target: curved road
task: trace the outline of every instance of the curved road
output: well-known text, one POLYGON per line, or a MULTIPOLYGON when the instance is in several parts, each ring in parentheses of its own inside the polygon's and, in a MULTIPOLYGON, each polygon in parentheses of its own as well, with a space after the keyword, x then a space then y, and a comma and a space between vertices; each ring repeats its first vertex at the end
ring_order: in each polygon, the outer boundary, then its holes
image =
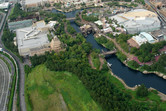
MULTIPOLYGON (((21 111, 26 111, 26 107, 24 93, 24 83, 25 85, 24 81, 25 83, 25 78, 24 67, 22 63, 21 64, 20 59, 11 52, 6 49, 1 39, 3 34, 3 30, 5 26, 4 24, 1 28, 0 35, 0 47, 2 47, 4 51, 8 52, 15 60, 17 62, 19 70, 19 73, 20 81, 18 81, 19 83, 19 93, 20 103, 21 111)), ((3 23, 6 24, 6 22, 10 13, 12 8, 13 8, 14 5, 12 5, 9 10, 6 16, 7 17, 3 19, 3 23)))
POLYGON ((0 111, 7 111, 7 102, 9 89, 10 81, 10 75, 9 70, 6 64, 3 60, 0 59, 0 111))

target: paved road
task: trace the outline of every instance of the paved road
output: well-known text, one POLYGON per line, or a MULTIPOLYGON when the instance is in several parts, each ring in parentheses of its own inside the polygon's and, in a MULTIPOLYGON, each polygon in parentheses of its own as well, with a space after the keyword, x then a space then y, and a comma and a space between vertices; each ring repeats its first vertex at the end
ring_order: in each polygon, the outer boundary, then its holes
POLYGON ((15 69, 13 63, 12 63, 10 59, 9 61, 9 58, 1 54, 0 53, 0 57, 4 58, 9 64, 11 68, 11 74, 14 74, 15 73, 15 69))
POLYGON ((158 16, 159 17, 161 22, 162 22, 163 25, 166 25, 166 19, 158 10, 154 5, 149 2, 149 0, 144 0, 146 4, 148 4, 158 16))
MULTIPOLYGON (((6 49, 5 48, 3 43, 1 39, 3 34, 4 24, 1 28, 0 35, 0 48, 1 46, 4 50, 5 51, 9 53, 16 61, 18 65, 20 77, 19 75, 20 79, 20 81, 18 81, 20 85, 19 88, 19 93, 20 91, 19 95, 20 99, 20 103, 21 111, 26 111, 26 107, 24 93, 25 76, 23 64, 20 62, 19 58, 12 53, 6 49)), ((13 6, 10 7, 12 8, 10 8, 6 17, 4 23, 5 24, 7 20, 13 6)))
POLYGON ((4 61, 0 59, 0 111, 7 111, 7 101, 9 89, 10 79, 10 75, 9 70, 7 66, 4 61))

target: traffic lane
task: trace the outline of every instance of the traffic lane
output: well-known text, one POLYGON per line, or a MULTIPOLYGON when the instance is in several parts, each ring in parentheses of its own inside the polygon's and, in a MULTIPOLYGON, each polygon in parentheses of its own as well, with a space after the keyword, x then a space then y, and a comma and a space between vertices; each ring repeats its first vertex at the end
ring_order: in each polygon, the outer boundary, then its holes
POLYGON ((9 64, 11 68, 11 74, 13 74, 14 76, 15 70, 13 63, 12 63, 10 59, 9 61, 9 58, 1 54, 0 53, 0 57, 4 58, 9 64))
POLYGON ((0 106, 0 111, 6 111, 7 109, 7 102, 9 89, 10 79, 10 75, 9 70, 6 64, 3 60, 0 59, 0 64, 1 70, 4 72, 0 74, 4 76, 4 80, 2 84, 3 84, 1 97, 0 106))

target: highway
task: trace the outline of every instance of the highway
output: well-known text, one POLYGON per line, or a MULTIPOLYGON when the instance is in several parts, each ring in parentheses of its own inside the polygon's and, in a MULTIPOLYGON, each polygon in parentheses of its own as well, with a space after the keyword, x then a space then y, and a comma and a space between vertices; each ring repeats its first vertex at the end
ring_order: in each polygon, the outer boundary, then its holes
MULTIPOLYGON (((5 26, 4 24, 1 28, 0 33, 0 47, 2 47, 4 51, 8 52, 15 60, 17 62, 19 70, 19 73, 20 81, 18 81, 19 83, 19 93, 20 103, 21 111, 26 111, 26 107, 24 94, 24 90, 25 78, 24 67, 22 63, 18 57, 11 52, 7 50, 9 49, 6 49, 1 39, 3 34, 3 30, 5 26)), ((12 5, 9 9, 8 14, 7 12, 6 18, 5 18, 3 23, 6 24, 6 22, 10 13, 12 8, 14 5, 12 5)), ((14 111, 16 110, 15 108, 14 111)))
POLYGON ((9 89, 10 81, 10 75, 9 70, 6 64, 3 60, 0 59, 0 111, 7 111, 7 102, 9 89))
POLYGON ((9 58, 1 54, 0 53, 0 57, 4 58, 9 64, 11 68, 11 74, 14 74, 15 73, 15 69, 13 63, 12 63, 10 59, 9 61, 9 58))

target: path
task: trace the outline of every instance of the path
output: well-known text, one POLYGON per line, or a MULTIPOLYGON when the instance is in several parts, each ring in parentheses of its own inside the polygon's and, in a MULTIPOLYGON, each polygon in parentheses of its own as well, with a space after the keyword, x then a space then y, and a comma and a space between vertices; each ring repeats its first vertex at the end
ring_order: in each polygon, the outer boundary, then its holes
POLYGON ((91 52, 88 56, 89 63, 92 68, 95 69, 97 68, 95 67, 94 66, 94 65, 92 61, 91 54, 91 52))
POLYGON ((68 32, 67 28, 67 24, 65 23, 64 23, 64 27, 66 34, 71 36, 72 38, 72 35, 68 32))
POLYGON ((62 107, 63 111, 68 111, 67 105, 66 104, 61 93, 59 93, 59 97, 61 101, 62 105, 62 107))
POLYGON ((104 60, 100 55, 99 58, 100 62, 100 66, 99 70, 101 70, 103 66, 104 62, 104 60))
POLYGON ((133 60, 134 56, 135 55, 133 55, 129 53, 128 53, 122 49, 120 45, 116 42, 116 39, 113 39, 109 37, 102 33, 101 32, 100 30, 94 23, 83 20, 82 16, 82 12, 79 16, 81 20, 81 22, 85 24, 89 24, 95 29, 96 29, 97 32, 101 34, 101 35, 105 37, 109 40, 113 42, 116 47, 117 49, 118 47, 118 51, 119 50, 131 60, 133 60))
POLYGON ((105 37, 109 40, 113 42, 116 47, 117 49, 118 47, 118 51, 119 50, 131 60, 133 60, 134 56, 135 55, 133 55, 129 53, 128 53, 122 49, 120 45, 116 42, 116 39, 113 39, 109 37, 104 34, 100 34, 105 37))

